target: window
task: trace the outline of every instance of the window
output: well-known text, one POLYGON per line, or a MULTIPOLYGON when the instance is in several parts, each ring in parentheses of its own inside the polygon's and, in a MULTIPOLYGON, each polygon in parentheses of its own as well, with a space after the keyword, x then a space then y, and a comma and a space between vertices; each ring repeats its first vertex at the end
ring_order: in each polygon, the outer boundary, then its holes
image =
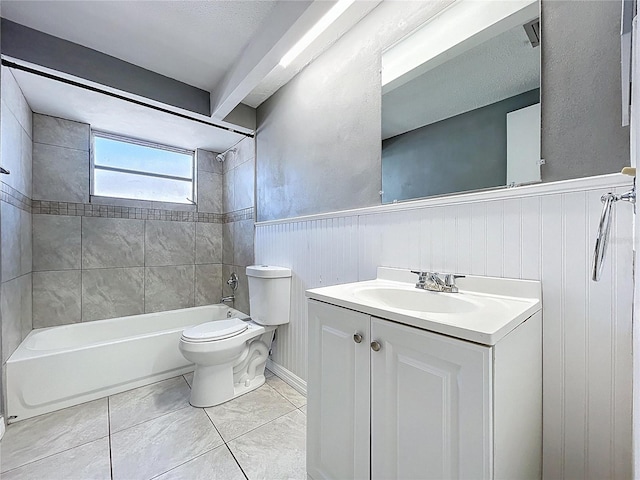
POLYGON ((194 152, 187 150, 154 144, 104 133, 93 132, 92 179, 92 195, 99 196, 189 204, 194 204, 194 152))

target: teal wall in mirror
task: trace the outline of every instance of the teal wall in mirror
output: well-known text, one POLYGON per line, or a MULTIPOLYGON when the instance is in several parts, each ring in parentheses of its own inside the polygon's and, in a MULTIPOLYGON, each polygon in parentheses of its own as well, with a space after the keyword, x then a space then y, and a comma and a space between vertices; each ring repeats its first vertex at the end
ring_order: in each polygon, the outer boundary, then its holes
POLYGON ((457 2, 382 54, 382 202, 387 203, 436 195, 540 182, 540 79, 539 4, 534 1, 496 2, 488 8, 486 2, 457 2))

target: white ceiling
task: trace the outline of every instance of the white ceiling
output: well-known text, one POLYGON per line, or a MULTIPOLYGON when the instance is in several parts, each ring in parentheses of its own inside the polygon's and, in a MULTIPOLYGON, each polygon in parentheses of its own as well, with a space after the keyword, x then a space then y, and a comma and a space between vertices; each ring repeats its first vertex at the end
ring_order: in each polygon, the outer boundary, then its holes
MULTIPOLYGON (((215 152, 224 151, 243 139, 243 135, 163 112, 44 77, 19 70, 11 69, 31 109, 36 112, 90 124, 93 129, 127 136, 167 145, 191 149, 201 148, 215 152)), ((4 76, 7 67, 2 67, 4 76)))
POLYGON ((223 1, 66 1, 2 0, 2 16, 12 21, 90 48, 194 86, 210 91, 216 87, 228 70, 232 67, 244 48, 254 36, 275 6, 276 1, 243 0, 223 1))
POLYGON ((540 87, 540 47, 532 48, 522 26, 518 26, 489 40, 482 44, 461 54, 382 96, 382 109, 383 139, 391 137, 510 97, 540 87))
MULTIPOLYGON (((154 0, 121 1, 115 0, 2 0, 2 16, 6 19, 101 52, 210 92, 213 112, 210 118, 124 92, 16 59, 9 59, 21 65, 68 80, 174 111, 195 119, 228 126, 241 131, 250 131, 244 126, 237 126, 223 120, 241 101, 255 108, 289 81, 312 60, 328 48, 380 2, 376 0, 358 0, 294 61, 286 69, 278 65, 280 59, 333 5, 336 0, 154 0)), ((241 139, 241 135, 73 86, 16 70, 14 74, 32 109, 36 112, 89 123, 93 128, 188 148, 205 148, 215 151, 224 151, 241 139)))

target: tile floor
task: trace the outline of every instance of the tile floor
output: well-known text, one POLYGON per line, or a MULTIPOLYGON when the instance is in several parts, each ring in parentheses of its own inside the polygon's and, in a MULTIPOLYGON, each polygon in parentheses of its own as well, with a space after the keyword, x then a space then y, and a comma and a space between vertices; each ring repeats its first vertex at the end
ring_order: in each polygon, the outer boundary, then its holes
POLYGON ((8 427, 0 446, 0 473, 3 480, 29 479, 64 480, 106 479, 123 480, 178 480, 305 479, 306 398, 268 371, 267 383, 258 389, 222 405, 204 409, 191 407, 188 402, 192 374, 177 377, 101 399, 13 424, 8 427))

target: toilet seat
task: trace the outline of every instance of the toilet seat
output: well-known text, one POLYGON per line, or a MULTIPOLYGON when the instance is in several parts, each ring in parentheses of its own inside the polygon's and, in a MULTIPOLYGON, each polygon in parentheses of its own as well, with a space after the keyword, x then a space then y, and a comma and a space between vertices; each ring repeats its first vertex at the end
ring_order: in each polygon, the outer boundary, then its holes
POLYGON ((193 343, 201 343, 222 340, 237 336, 246 331, 249 327, 247 323, 235 317, 225 320, 220 320, 208 322, 183 330, 182 340, 193 343))

